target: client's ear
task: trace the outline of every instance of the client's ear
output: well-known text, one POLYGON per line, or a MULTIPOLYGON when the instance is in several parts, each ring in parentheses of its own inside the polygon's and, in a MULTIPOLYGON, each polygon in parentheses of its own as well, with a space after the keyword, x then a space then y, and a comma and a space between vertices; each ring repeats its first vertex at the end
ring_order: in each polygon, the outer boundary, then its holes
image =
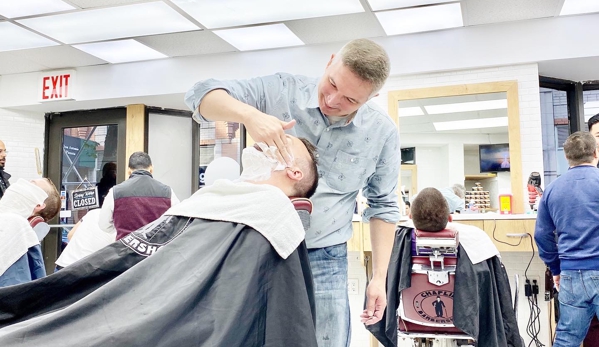
POLYGON ((286 168, 286 173, 288 178, 295 181, 299 181, 304 178, 302 177, 304 176, 302 171, 297 167, 290 167, 286 168))
POLYGON ((33 214, 36 214, 41 211, 46 207, 45 203, 41 203, 41 204, 36 205, 33 211, 33 214))
POLYGON ((448 218, 448 222, 452 222, 453 218, 451 214, 449 214, 448 218))

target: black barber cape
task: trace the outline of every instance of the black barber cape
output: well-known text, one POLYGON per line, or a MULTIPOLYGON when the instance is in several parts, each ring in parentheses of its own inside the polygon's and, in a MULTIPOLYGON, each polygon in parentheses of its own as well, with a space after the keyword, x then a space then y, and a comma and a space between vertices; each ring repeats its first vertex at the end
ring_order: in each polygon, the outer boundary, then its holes
POLYGON ((0 289, 0 346, 62 347, 101 346, 169 346, 176 347, 199 346, 257 346, 274 347, 287 346, 316 347, 313 285, 306 247, 303 243, 286 260, 282 259, 262 235, 250 227, 240 224, 183 217, 163 217, 155 223, 118 241, 48 277, 25 284, 0 289))
MULTIPOLYGON (((524 347, 519 332, 511 298, 511 293, 508 277, 505 269, 497 256, 477 264, 473 265, 463 248, 459 245, 454 294, 454 325, 477 341, 477 346, 484 347, 524 347)), ((386 347, 397 346, 398 330, 398 323, 396 311, 399 305, 399 295, 401 291, 411 286, 411 270, 412 266, 411 249, 411 238, 412 228, 400 227, 397 231, 388 271, 387 280, 387 308, 381 321, 366 328, 386 347)))

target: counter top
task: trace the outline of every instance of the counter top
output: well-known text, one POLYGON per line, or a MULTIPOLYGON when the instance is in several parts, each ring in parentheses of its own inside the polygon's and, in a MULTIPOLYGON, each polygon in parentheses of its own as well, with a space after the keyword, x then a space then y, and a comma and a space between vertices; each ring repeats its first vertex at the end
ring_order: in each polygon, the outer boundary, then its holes
POLYGON ((453 214, 452 216, 454 221, 469 220, 513 220, 532 219, 536 219, 537 215, 535 214, 509 214, 487 213, 474 213, 470 214, 453 214))

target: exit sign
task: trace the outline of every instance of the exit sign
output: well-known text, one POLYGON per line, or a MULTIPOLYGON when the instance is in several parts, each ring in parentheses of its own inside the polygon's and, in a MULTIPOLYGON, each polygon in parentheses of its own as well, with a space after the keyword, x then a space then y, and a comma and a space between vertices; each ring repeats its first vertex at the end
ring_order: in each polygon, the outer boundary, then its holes
POLYGON ((39 101, 43 102, 65 100, 74 100, 73 94, 75 82, 75 70, 60 70, 62 71, 41 72, 40 79, 39 101))

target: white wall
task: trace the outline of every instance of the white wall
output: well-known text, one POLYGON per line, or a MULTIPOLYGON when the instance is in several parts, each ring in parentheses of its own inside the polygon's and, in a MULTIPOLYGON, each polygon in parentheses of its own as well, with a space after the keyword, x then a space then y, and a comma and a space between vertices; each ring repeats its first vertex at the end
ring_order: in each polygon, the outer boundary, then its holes
POLYGON ((10 182, 14 183, 20 178, 29 180, 42 177, 37 171, 35 152, 35 148, 39 149, 40 168, 43 172, 44 138, 45 120, 43 114, 23 111, 16 111, 4 109, 0 109, 0 139, 4 142, 9 153, 7 154, 5 170, 12 175, 10 182))

